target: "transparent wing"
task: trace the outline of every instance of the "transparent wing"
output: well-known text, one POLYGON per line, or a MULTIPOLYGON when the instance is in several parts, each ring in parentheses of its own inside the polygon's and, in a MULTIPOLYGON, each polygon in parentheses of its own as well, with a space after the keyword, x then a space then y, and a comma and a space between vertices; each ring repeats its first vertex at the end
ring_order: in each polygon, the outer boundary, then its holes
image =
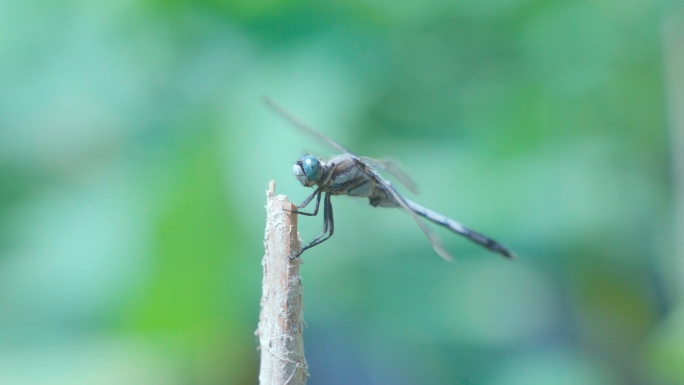
MULTIPOLYGON (((357 156, 343 146, 324 134, 307 125, 274 101, 268 97, 264 96, 263 99, 266 105, 301 130, 339 152, 357 156)), ((396 178, 396 180, 407 188, 411 193, 417 194, 417 189, 416 185, 410 177, 394 162, 390 160, 381 160, 368 157, 359 157, 360 160, 374 168, 381 171, 386 172, 396 178)))
POLYGON ((418 190, 416 185, 407 173, 395 162, 391 160, 381 160, 363 156, 359 158, 365 163, 368 163, 376 169, 381 171, 386 172, 394 177, 397 181, 403 185, 410 191, 415 194, 418 194, 418 190))
POLYGON ((266 105, 301 130, 333 148, 341 153, 354 154, 332 139, 301 121, 267 96, 262 97, 262 98, 266 105))
POLYGON ((411 216, 421 229, 437 253, 441 257, 448 262, 452 262, 454 257, 444 248, 439 237, 419 216, 407 203, 405 198, 399 194, 391 184, 373 172, 371 171, 365 173, 377 183, 385 186, 388 192, 390 192, 398 205, 411 216))

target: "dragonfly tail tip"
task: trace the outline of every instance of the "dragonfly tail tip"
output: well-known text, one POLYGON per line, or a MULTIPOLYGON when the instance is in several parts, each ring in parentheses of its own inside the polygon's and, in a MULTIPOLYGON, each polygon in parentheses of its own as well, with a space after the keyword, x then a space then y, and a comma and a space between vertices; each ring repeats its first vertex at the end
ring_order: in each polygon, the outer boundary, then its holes
POLYGON ((502 253, 503 256, 508 259, 514 261, 518 259, 518 256, 514 252, 506 251, 502 253))

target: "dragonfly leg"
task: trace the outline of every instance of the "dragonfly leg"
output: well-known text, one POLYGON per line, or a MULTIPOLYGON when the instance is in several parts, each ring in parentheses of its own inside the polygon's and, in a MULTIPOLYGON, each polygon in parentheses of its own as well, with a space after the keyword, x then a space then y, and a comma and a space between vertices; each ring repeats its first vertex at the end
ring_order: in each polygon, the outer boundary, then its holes
POLYGON ((299 206, 297 210, 285 210, 287 211, 307 216, 316 216, 318 212, 321 197, 321 193, 320 189, 316 189, 313 194, 312 194, 299 206), (307 206, 310 202, 316 195, 316 204, 313 212, 310 213, 303 211, 298 210, 307 206))
POLYGON ((331 194, 326 193, 324 201, 324 217, 323 232, 307 245, 302 248, 299 253, 292 257, 292 259, 299 257, 304 251, 325 241, 329 239, 333 235, 334 231, 334 227, 333 210, 331 202, 331 194))

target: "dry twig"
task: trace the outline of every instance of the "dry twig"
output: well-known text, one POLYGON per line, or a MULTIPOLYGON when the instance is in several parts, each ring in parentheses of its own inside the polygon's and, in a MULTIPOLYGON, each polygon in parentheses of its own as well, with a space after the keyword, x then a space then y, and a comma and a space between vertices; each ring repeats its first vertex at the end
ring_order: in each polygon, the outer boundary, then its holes
POLYGON ((284 210, 295 210, 296 206, 287 200, 287 196, 279 195, 274 197, 275 183, 271 180, 267 194, 267 220, 264 243, 265 253, 262 263, 263 271, 261 310, 258 328, 255 334, 259 337, 261 357, 259 380, 260 385, 305 385, 308 372, 304 352, 302 333, 303 320, 302 316, 303 300, 301 279, 299 273, 300 258, 290 259, 290 255, 295 255, 301 246, 297 231, 297 215, 284 210))

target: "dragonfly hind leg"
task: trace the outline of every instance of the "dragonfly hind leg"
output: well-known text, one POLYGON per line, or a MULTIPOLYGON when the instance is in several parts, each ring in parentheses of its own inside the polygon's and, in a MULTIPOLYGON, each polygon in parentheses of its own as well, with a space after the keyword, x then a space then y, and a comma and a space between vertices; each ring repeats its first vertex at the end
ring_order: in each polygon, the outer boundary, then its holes
MULTIPOLYGON (((294 259, 300 256, 304 251, 321 243, 329 239, 333 235, 334 231, 334 227, 333 210, 331 202, 331 194, 326 193, 324 201, 324 205, 323 212, 324 215, 323 232, 307 245, 305 246, 294 256, 290 259, 294 259)), ((320 199, 320 193, 319 195, 319 201, 320 199)))

